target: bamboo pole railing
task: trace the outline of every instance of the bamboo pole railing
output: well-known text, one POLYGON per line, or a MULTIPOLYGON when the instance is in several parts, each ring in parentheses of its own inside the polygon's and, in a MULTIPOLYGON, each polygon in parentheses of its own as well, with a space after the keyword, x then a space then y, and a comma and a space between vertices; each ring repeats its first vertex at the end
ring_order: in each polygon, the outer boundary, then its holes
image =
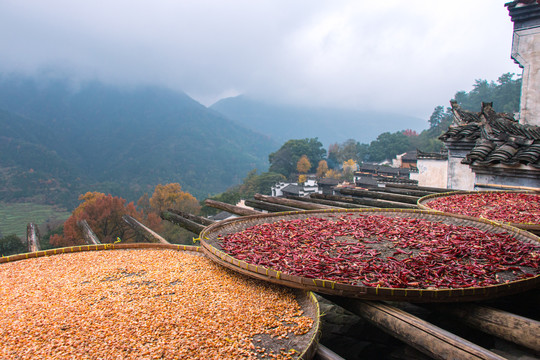
POLYGON ((28 223, 27 226, 27 242, 28 252, 36 252, 41 250, 40 243, 40 237, 38 228, 36 224, 32 223, 28 223))
POLYGON ((88 245, 94 245, 101 244, 101 242, 94 232, 92 230, 88 223, 84 218, 83 220, 79 221, 78 224, 81 229, 83 233, 83 236, 85 240, 88 245))
POLYGON ((164 244, 171 244, 167 240, 155 232, 138 221, 134 218, 126 214, 122 216, 123 220, 131 227, 135 230, 142 234, 148 241, 153 242, 158 242, 164 244))

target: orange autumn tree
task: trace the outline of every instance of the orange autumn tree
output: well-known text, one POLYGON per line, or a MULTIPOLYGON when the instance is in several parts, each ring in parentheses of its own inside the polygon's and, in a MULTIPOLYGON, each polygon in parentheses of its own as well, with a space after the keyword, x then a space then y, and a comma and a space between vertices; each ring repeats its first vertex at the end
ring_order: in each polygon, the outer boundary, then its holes
POLYGON ((297 164, 297 171, 302 174, 300 174, 298 178, 298 182, 300 183, 304 183, 307 179, 306 173, 310 170, 311 166, 311 164, 307 156, 308 155, 302 155, 298 161, 297 164))
POLYGON ((318 165, 316 175, 317 173, 317 177, 322 178, 323 178, 328 170, 329 170, 328 165, 326 160, 320 160, 318 165))
POLYGON ((119 197, 115 197, 97 192, 88 192, 78 198, 83 201, 76 209, 64 224, 64 230, 63 235, 53 235, 50 239, 50 244, 55 247, 61 247, 85 244, 84 238, 78 222, 85 219, 102 243, 110 243, 115 241, 118 237, 124 241, 133 241, 136 237, 136 233, 124 224, 122 217, 125 214, 130 215, 140 221, 142 220, 142 211, 137 211, 133 202, 126 204, 126 200, 119 197))
POLYGON ((189 193, 181 190, 181 185, 177 183, 171 183, 164 185, 160 184, 156 186, 153 194, 149 201, 151 208, 158 214, 169 209, 178 210, 194 214, 198 214, 201 208, 199 203, 196 198, 189 193))
POLYGON ((160 219, 161 212, 166 211, 170 209, 177 210, 193 214, 199 214, 201 206, 196 198, 189 193, 181 190, 181 185, 177 183, 170 183, 165 185, 160 184, 155 187, 153 195, 147 200, 144 195, 138 202, 138 206, 143 206, 149 210, 145 211, 146 220, 150 223, 149 227, 158 232, 165 238, 174 243, 192 244, 192 240, 194 237, 192 233, 173 224, 167 221, 161 222, 160 230, 156 230, 151 224, 154 219, 160 219))

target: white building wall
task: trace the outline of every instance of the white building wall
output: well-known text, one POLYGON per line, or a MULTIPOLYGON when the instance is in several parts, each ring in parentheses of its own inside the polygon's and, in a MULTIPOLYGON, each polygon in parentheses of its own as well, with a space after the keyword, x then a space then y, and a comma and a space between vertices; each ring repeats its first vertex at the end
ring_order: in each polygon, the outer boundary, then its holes
POLYGON ((521 97, 520 102, 520 123, 540 126, 540 27, 528 28, 516 30, 513 35, 512 52, 512 58, 518 62, 523 69, 521 97))
POLYGON ((461 164, 461 161, 464 159, 467 152, 462 152, 457 155, 454 150, 453 156, 449 156, 448 163, 448 172, 447 176, 448 180, 447 187, 448 189, 465 190, 474 190, 475 179, 475 175, 469 166, 470 165, 461 164))
POLYGON ((422 186, 444 188, 448 188, 448 168, 449 168, 447 160, 425 159, 418 159, 417 164, 418 172, 416 173, 411 172, 410 178, 414 180, 418 180, 418 185, 422 186))

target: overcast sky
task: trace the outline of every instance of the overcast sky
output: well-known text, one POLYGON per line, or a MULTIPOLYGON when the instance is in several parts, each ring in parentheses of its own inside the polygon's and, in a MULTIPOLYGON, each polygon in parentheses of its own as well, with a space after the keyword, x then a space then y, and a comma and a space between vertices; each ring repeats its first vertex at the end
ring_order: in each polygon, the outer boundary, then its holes
POLYGON ((189 0, 104 0, 84 1, 62 0, 1 0, 0 5, 0 72, 64 71, 79 79, 94 78, 121 84, 159 84, 184 91, 206 106, 221 98, 241 94, 270 101, 333 107, 381 110, 428 118, 436 105, 446 105, 457 90, 471 90, 475 79, 495 80, 505 72, 522 73, 510 58, 512 25, 503 1, 497 0, 399 0, 374 1, 370 0, 189 0))

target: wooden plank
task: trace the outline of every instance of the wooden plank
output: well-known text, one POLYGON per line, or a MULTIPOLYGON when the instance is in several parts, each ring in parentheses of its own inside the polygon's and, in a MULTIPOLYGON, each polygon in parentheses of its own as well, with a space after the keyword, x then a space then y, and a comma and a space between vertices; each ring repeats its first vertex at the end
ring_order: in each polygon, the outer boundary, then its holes
POLYGON ((302 201, 315 203, 330 206, 334 208, 357 209, 362 207, 361 205, 355 204, 347 203, 336 201, 320 199, 309 197, 308 198, 289 195, 287 195, 286 198, 302 201))
POLYGON ((79 220, 78 225, 81 229, 83 233, 83 236, 85 240, 88 245, 94 245, 101 244, 101 242, 94 232, 92 230, 88 223, 85 219, 84 219, 80 221, 79 220))
POLYGON ((126 214, 122 216, 123 220, 131 227, 140 234, 145 237, 148 241, 153 242, 158 242, 164 244, 171 244, 167 240, 155 232, 138 221, 134 218, 126 214))
POLYGON ((356 198, 337 195, 321 194, 312 194, 311 193, 310 198, 315 199, 320 199, 327 200, 344 203, 347 204, 353 204, 359 208, 372 208, 373 206, 362 205, 356 198))
POLYGON ((233 205, 213 200, 209 199, 206 199, 205 202, 206 205, 212 207, 226 211, 230 213, 243 216, 254 215, 258 215, 262 213, 262 212, 233 205))
POLYGON ((28 252, 36 252, 41 250, 40 245, 40 237, 38 227, 33 223, 28 223, 27 226, 27 240, 28 252))
POLYGON ((360 197, 351 197, 335 195, 312 194, 316 198, 324 198, 337 201, 348 202, 357 204, 372 208, 396 208, 415 209, 419 208, 416 205, 398 202, 370 198, 360 197), (320 197, 322 195, 325 197, 320 197))
POLYGON ((325 205, 312 203, 308 203, 303 201, 293 200, 285 198, 268 196, 260 194, 255 194, 254 197, 257 200, 263 201, 271 203, 279 204, 293 207, 306 210, 330 209, 333 207, 325 205))
POLYGON ((395 307, 378 302, 363 301, 334 297, 330 297, 331 301, 363 318, 391 335, 415 348, 421 352, 435 359, 445 360, 448 359, 468 359, 501 360, 505 358, 449 332, 395 307))
POLYGON ((258 200, 248 199, 250 200, 245 200, 246 205, 254 208, 263 210, 271 212, 278 212, 297 211, 301 210, 301 209, 284 205, 276 204, 258 200))
POLYGON ((396 194, 406 195, 418 197, 418 198, 421 197, 433 194, 435 194, 435 192, 429 191, 425 191, 409 189, 405 189, 389 187, 369 187, 366 189, 373 191, 396 194))
POLYGON ((321 360, 346 360, 323 345, 322 344, 318 344, 318 346, 316 354, 316 359, 321 360))
POLYGON ((430 187, 413 185, 401 184, 392 184, 388 183, 384 186, 391 188, 411 189, 414 190, 427 191, 435 193, 442 193, 454 191, 459 191, 459 189, 452 189, 444 188, 430 187))
POLYGON ((403 203, 412 204, 417 204, 418 196, 413 196, 397 194, 387 193, 370 190, 357 189, 347 188, 340 188, 339 192, 346 195, 350 195, 358 197, 365 197, 383 200, 392 201, 403 203))
POLYGON ((207 218, 195 215, 178 210, 174 209, 168 209, 167 211, 171 213, 175 214, 192 221, 198 224, 205 225, 211 225, 216 222, 215 221, 207 218))
POLYGON ((535 351, 540 352, 540 322, 535 320, 490 307, 467 303, 456 305, 438 305, 434 308, 444 313, 454 316, 469 325, 490 334, 504 339, 526 347, 535 351))
POLYGON ((160 213, 160 217, 165 220, 169 221, 185 229, 198 235, 206 226, 197 223, 189 219, 168 211, 164 211, 160 213))

